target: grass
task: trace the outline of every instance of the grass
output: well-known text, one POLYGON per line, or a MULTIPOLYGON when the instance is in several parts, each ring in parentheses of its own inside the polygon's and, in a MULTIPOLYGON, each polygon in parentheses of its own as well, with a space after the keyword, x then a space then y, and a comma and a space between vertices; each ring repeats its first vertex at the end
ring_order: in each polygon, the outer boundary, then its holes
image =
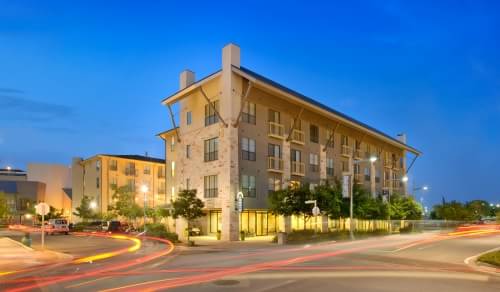
POLYGON ((483 255, 478 258, 478 261, 493 265, 499 267, 500 267, 500 250, 496 250, 498 251, 491 252, 483 255))

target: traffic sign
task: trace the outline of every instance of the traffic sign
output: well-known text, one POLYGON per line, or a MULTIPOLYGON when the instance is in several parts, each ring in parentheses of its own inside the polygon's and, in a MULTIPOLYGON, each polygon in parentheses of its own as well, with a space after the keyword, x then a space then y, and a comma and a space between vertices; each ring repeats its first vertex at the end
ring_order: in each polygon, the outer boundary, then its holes
POLYGON ((41 202, 35 206, 36 213, 40 215, 47 215, 50 211, 50 207, 47 203, 41 202))
POLYGON ((342 197, 345 198, 349 198, 350 196, 350 177, 349 175, 345 175, 343 176, 342 185, 342 197))
POLYGON ((315 216, 316 216, 320 215, 320 211, 319 207, 315 206, 312 210, 312 214, 315 216))

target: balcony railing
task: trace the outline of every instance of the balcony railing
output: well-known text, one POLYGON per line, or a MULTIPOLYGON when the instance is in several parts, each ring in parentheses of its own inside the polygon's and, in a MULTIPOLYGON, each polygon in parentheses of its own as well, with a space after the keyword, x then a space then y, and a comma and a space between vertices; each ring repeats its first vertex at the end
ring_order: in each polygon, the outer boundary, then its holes
POLYGON ((303 176, 305 175, 305 164, 301 162, 293 161, 291 163, 291 173, 292 175, 303 176))
POLYGON ((392 183, 392 188, 395 189, 400 189, 401 187, 401 181, 396 179, 397 180, 393 180, 392 183))
POLYGON ((273 122, 269 122, 268 135, 268 136, 273 137, 280 139, 283 139, 284 137, 284 126, 281 124, 273 122))
POLYGON ((291 142, 298 144, 304 145, 305 143, 305 136, 304 132, 300 130, 294 129, 292 132, 291 138, 291 142))
POLYGON ((277 157, 271 157, 273 156, 269 157, 268 158, 268 171, 277 172, 282 172, 283 170, 283 160, 277 157))
POLYGON ((342 145, 341 150, 341 155, 348 157, 350 157, 352 154, 352 148, 350 146, 346 145, 342 145))
POLYGON ((392 161, 393 160, 389 158, 385 158, 384 161, 384 167, 388 168, 392 168, 393 164, 392 161))
POLYGON ((354 158, 358 160, 361 160, 363 157, 362 151, 359 149, 355 149, 354 152, 354 158))

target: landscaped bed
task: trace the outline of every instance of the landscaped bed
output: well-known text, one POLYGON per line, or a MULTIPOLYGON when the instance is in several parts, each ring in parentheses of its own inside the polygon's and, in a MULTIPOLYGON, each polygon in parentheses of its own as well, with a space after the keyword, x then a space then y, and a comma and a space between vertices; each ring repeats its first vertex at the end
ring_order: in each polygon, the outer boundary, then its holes
POLYGON ((500 267, 500 250, 498 250, 493 252, 487 253, 483 255, 478 258, 478 261, 493 265, 499 267, 500 267))

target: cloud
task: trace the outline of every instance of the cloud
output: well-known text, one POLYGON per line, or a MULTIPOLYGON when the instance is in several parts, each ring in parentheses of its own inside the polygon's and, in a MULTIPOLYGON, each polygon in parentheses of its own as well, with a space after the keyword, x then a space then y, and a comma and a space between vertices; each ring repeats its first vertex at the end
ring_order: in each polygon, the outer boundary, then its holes
POLYGON ((68 106, 46 102, 27 99, 27 98, 10 95, 0 95, 0 120, 9 121, 18 121, 39 122, 44 121, 48 122, 51 121, 67 119, 74 115, 74 109, 68 106))

